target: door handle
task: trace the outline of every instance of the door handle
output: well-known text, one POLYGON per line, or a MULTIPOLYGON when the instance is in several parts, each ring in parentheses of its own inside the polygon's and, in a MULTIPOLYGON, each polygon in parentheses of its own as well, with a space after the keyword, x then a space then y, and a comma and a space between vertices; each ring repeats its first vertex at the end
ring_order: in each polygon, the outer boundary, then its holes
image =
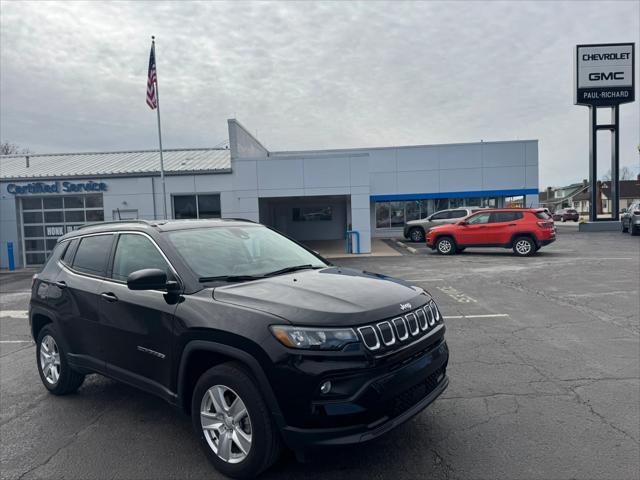
POLYGON ((55 286, 61 289, 63 289, 67 288, 67 286, 66 282, 62 281, 58 281, 54 282, 54 284, 55 286))
POLYGON ((103 292, 102 294, 101 292, 101 297, 105 300, 109 302, 114 302, 118 301, 118 299, 116 295, 110 292, 103 292))

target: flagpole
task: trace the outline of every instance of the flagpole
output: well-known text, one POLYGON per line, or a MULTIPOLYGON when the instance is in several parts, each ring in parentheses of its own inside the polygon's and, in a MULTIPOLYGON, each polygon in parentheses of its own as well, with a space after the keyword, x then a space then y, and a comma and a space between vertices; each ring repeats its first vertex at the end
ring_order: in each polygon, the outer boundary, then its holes
POLYGON ((154 51, 154 55, 156 74, 155 88, 157 107, 157 112, 158 136, 159 141, 160 163, 160 171, 162 187, 163 203, 163 211, 164 219, 167 220, 167 211, 166 188, 164 170, 163 152, 161 130, 160 106, 159 95, 158 81, 157 64, 157 58, 155 55, 155 36, 151 36, 154 51))

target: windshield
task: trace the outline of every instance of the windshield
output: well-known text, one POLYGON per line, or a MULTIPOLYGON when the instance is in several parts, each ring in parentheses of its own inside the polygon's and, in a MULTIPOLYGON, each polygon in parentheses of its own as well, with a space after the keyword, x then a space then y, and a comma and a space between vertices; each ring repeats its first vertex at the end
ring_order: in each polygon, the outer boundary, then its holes
POLYGON ((169 240, 188 265, 202 281, 221 279, 228 277, 258 277, 270 274, 281 273, 292 268, 321 268, 327 265, 311 253, 285 237, 263 226, 254 225, 237 227, 213 227, 175 231, 168 233, 169 240))

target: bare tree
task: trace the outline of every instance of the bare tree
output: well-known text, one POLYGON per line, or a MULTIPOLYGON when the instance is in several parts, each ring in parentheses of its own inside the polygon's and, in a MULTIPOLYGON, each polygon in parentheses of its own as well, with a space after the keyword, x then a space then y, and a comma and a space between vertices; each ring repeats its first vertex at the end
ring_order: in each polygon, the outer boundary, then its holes
POLYGON ((23 148, 16 144, 5 141, 5 142, 0 143, 0 155, 5 155, 26 154, 33 153, 27 148, 23 148))
MULTIPOLYGON (((635 179, 633 171, 630 167, 626 166, 622 166, 619 172, 619 180, 631 180, 635 179)), ((609 181, 612 179, 611 170, 610 168, 602 177, 602 181, 609 181)))

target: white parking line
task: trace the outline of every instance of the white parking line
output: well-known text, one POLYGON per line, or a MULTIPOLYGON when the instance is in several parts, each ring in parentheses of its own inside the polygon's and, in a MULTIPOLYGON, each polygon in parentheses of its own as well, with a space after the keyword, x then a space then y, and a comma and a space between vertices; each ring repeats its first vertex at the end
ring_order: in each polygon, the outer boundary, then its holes
POLYGON ((33 343, 32 340, 0 340, 0 344, 10 344, 29 343, 33 343))
POLYGON ((444 319, 463 319, 484 318, 496 318, 509 317, 509 315, 507 314, 482 314, 480 315, 468 315, 448 316, 444 316, 444 319))
POLYGON ((0 311, 0 318, 6 318, 4 317, 11 318, 28 318, 28 311, 26 310, 2 310, 4 311, 0 311))

